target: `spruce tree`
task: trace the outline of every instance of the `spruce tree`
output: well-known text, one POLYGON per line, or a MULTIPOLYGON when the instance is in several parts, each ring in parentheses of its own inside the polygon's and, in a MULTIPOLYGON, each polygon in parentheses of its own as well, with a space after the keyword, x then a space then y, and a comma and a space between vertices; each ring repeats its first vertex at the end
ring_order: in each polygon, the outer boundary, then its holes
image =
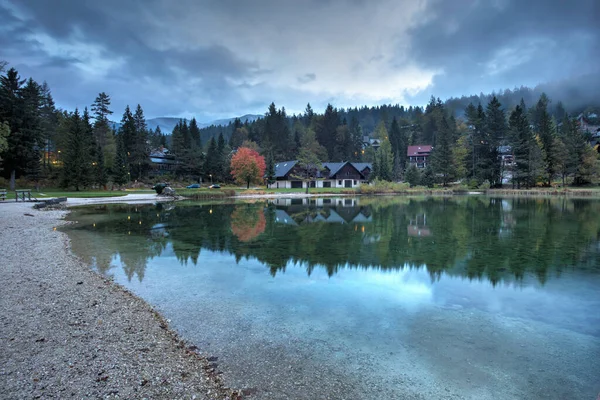
POLYGON ((134 179, 139 180, 143 179, 147 175, 149 168, 149 155, 150 151, 148 147, 148 140, 149 134, 145 118, 141 107, 138 103, 133 119, 135 130, 135 135, 134 146, 132 150, 130 150, 130 170, 134 179))
POLYGON ((215 182, 217 178, 217 174, 219 167, 219 161, 217 147, 217 143, 213 136, 207 144, 207 148, 204 166, 203 170, 205 177, 215 182))
POLYGON ((63 158, 64 162, 62 183, 63 187, 73 187, 77 191, 88 186, 92 182, 91 169, 92 164, 90 160, 90 132, 85 119, 80 115, 77 109, 70 116, 68 124, 68 133, 66 145, 63 154, 63 158))
POLYGON ((117 144, 117 150, 115 160, 115 164, 112 172, 113 172, 112 178, 114 183, 119 187, 125 184, 129 181, 129 167, 127 153, 125 147, 123 135, 119 134, 116 138, 117 144))
MULTIPOLYGON (((190 122, 188 127, 192 146, 195 147, 201 148, 202 146, 200 130, 197 124, 196 118, 192 118, 190 122)), ((236 119, 239 123, 239 119, 236 118, 236 119)))
POLYGON ((267 155, 266 164, 266 172, 265 170, 267 186, 275 182, 276 181, 275 172, 275 163, 272 152, 270 150, 267 155))
POLYGON ((500 146, 505 144, 506 126, 505 115, 501 104, 495 95, 487 105, 485 122, 485 126, 487 137, 487 162, 489 166, 489 173, 487 178, 492 186, 500 186, 502 183, 502 160, 500 159, 498 150, 500 146))
POLYGON ((100 146, 98 146, 95 153, 96 157, 94 165, 94 183, 100 187, 105 188, 108 180, 105 164, 104 158, 104 154, 100 146))
POLYGON ((557 150, 555 138, 556 136, 555 127, 547 110, 547 106, 549 101, 545 95, 542 95, 532 112, 534 120, 534 127, 537 135, 538 135, 541 146, 546 180, 546 185, 550 186, 556 172, 557 158, 557 150))
POLYGON ((379 149, 376 153, 376 157, 378 160, 378 177, 382 180, 389 181, 393 181, 393 167, 394 169, 393 155, 390 142, 386 139, 381 141, 381 145, 379 149))
POLYGON ((407 168, 405 176, 405 181, 409 183, 411 187, 413 187, 419 185, 421 180, 420 172, 416 165, 417 164, 412 164, 407 168))
POLYGON ((100 148, 103 153, 103 156, 105 167, 110 170, 114 165, 116 150, 116 146, 115 135, 108 118, 114 112, 110 109, 111 101, 110 96, 104 92, 99 93, 91 107, 94 119, 93 130, 96 143, 100 148))
POLYGON ((437 144, 433 149, 431 155, 431 166, 433 173, 441 176, 443 186, 446 186, 454 177, 455 169, 455 165, 453 157, 453 149, 454 145, 452 142, 452 137, 447 120, 444 116, 441 122, 441 129, 438 134, 437 140, 437 144))

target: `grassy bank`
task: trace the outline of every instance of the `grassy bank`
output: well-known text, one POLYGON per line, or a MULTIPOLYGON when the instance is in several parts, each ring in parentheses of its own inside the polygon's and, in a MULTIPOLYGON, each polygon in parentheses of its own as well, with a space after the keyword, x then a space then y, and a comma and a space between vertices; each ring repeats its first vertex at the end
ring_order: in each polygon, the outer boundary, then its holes
POLYGON ((545 188, 523 189, 489 189, 484 192, 488 195, 499 196, 559 196, 578 197, 600 197, 600 188, 594 188, 562 188, 558 189, 554 188, 545 188))
MULTIPOLYGON (((31 194, 32 198, 40 199, 60 197, 75 198, 91 198, 116 197, 125 196, 129 194, 147 194, 156 193, 152 190, 91 190, 71 191, 67 191, 54 188, 47 189, 41 189, 39 192, 32 189, 31 194)), ((7 189, 7 200, 15 200, 15 192, 7 189)))

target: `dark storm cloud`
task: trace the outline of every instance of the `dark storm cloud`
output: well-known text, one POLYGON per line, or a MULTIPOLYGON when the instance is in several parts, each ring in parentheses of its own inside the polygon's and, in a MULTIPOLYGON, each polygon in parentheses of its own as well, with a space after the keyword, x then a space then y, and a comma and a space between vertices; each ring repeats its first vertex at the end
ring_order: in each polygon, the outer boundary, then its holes
POLYGON ((559 0, 548 0, 446 1, 437 0, 429 2, 421 14, 415 17, 417 24, 408 31, 411 37, 410 55, 421 67, 436 69, 440 71, 434 78, 430 89, 415 97, 422 101, 430 94, 445 96, 476 93, 524 85, 533 85, 543 82, 598 71, 600 60, 599 52, 593 49, 600 49, 600 30, 597 25, 600 14, 600 3, 596 0, 567 1, 559 0))
POLYGON ((583 0, 574 2, 533 0, 456 1, 426 0, 422 2, 390 0, 369 1, 351 0, 306 1, 264 0, 250 2, 229 0, 142 0, 0 0, 0 59, 5 59, 24 76, 48 81, 59 105, 69 109, 89 105, 100 90, 112 95, 114 115, 120 115, 125 105, 141 103, 148 116, 197 116, 201 119, 263 112, 271 101, 292 110, 302 110, 308 101, 320 110, 329 100, 340 106, 394 102, 423 104, 431 94, 442 98, 560 79, 596 71, 600 65, 597 50, 600 46, 598 23, 599 12, 598 0, 583 0))

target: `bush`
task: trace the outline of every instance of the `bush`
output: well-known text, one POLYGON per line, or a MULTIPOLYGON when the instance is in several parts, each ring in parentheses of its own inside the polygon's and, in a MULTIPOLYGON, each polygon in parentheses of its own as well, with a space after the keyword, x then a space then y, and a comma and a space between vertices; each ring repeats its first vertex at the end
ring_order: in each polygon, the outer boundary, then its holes
POLYGON ((490 180, 485 180, 479 187, 479 189, 487 190, 490 189, 491 185, 489 181, 490 180))
POLYGON ((396 183, 377 179, 368 185, 364 184, 360 186, 358 192, 362 194, 392 193, 400 193, 408 191, 411 186, 407 183, 396 183))
POLYGON ((479 188, 479 184, 477 180, 477 179, 472 178, 474 179, 469 180, 468 183, 468 188, 471 189, 477 189, 479 188))

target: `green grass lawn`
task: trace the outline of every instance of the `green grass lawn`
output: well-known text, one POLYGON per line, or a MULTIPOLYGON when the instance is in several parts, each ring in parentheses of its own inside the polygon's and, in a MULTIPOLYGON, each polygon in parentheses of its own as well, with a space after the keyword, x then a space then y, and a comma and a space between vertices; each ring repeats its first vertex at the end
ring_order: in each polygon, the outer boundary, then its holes
MULTIPOLYGON (((70 191, 66 191, 54 188, 50 188, 46 189, 41 189, 39 193, 32 189, 31 196, 38 199, 59 197, 76 198, 91 198, 114 197, 124 196, 128 194, 153 194, 156 192, 152 190, 126 190, 122 191, 118 190, 111 191, 109 190, 92 190, 70 191)), ((7 200, 15 200, 15 192, 7 189, 7 200)))

